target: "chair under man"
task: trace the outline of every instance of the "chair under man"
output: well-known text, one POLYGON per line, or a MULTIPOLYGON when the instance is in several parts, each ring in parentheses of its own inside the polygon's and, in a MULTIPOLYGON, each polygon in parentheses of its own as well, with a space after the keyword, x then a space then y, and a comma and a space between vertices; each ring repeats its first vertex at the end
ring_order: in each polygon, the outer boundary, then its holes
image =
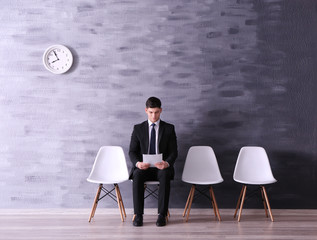
POLYGON ((95 197, 90 216, 88 221, 90 222, 93 217, 94 217, 98 203, 102 199, 107 196, 109 197, 118 203, 118 205, 122 222, 126 218, 126 214, 122 197, 118 184, 128 180, 128 171, 125 156, 123 150, 120 146, 104 146, 99 149, 96 157, 90 174, 86 181, 99 184, 99 186, 95 197), (113 185, 111 189, 107 189, 104 185, 113 185))
POLYGON ((239 208, 238 219, 240 222, 242 210, 246 195, 247 185, 254 185, 260 187, 262 199, 265 211, 266 217, 268 217, 268 211, 272 222, 274 221, 266 190, 264 185, 275 183, 277 181, 274 177, 272 173, 268 157, 266 152, 264 148, 256 146, 246 146, 241 148, 237 159, 234 171, 233 177, 234 181, 238 182, 243 184, 237 204, 234 216, 235 219, 239 208))
POLYGON ((183 214, 183 217, 185 217, 187 211, 186 221, 188 221, 189 216, 192 204, 195 194, 195 189, 197 189, 199 193, 203 194, 209 198, 209 196, 205 195, 203 191, 199 191, 196 185, 207 185, 208 187, 211 201, 215 216, 221 221, 221 217, 212 186, 212 185, 217 184, 223 182, 223 179, 221 175, 215 154, 213 150, 210 146, 192 146, 189 150, 186 159, 182 176, 182 181, 192 184, 185 207, 183 214))
MULTIPOLYGON (((144 199, 146 199, 150 197, 155 197, 153 198, 158 199, 159 181, 145 181, 144 184, 144 199), (150 185, 154 187, 149 187, 150 185)), ((170 218, 170 214, 169 210, 168 210, 166 218, 166 221, 168 221, 169 216, 170 218)), ((132 220, 133 222, 134 220, 136 215, 134 213, 132 220)))

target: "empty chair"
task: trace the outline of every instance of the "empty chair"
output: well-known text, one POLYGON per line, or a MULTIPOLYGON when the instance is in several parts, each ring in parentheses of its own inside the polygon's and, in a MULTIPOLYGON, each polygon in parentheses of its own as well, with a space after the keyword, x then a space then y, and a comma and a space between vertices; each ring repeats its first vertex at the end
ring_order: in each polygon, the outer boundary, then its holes
POLYGON ((98 202, 106 196, 108 196, 118 203, 119 208, 122 221, 124 221, 124 217, 126 217, 126 214, 122 198, 118 184, 127 180, 129 176, 125 156, 123 150, 120 146, 104 146, 99 149, 96 157, 90 174, 86 181, 94 183, 98 183, 99 185, 94 201, 89 219, 89 223, 93 217, 94 217, 98 202), (113 185, 113 188, 109 190, 104 187, 104 184, 109 184, 113 185), (100 196, 102 191, 105 195, 100 196), (115 191, 115 194, 112 192, 115 191))
POLYGON ((217 184, 223 182, 223 179, 220 172, 215 154, 212 148, 208 146, 194 146, 189 149, 186 159, 182 176, 182 181, 192 184, 192 186, 184 209, 183 216, 184 217, 187 211, 186 221, 188 221, 190 211, 193 200, 195 193, 196 185, 208 185, 212 206, 214 210, 215 215, 220 222, 221 219, 218 207, 212 186, 213 184, 217 184))
POLYGON ((242 147, 239 153, 235 167, 233 177, 234 181, 238 182, 243 184, 243 185, 237 204, 234 216, 235 218, 239 207, 238 221, 240 221, 244 200, 246 195, 247 185, 260 185, 262 199, 264 206, 266 217, 268 217, 268 210, 272 222, 274 221, 266 191, 264 185, 273 183, 277 181, 274 177, 272 173, 268 157, 264 148, 255 146, 245 146, 247 147, 242 147))

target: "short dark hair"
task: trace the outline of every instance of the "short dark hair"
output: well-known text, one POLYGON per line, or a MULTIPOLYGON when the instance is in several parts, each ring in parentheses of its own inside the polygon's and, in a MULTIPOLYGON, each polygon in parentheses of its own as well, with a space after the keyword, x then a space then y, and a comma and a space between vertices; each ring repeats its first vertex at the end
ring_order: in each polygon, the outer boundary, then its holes
POLYGON ((161 103, 160 99, 159 99, 155 97, 151 97, 147 99, 146 104, 146 108, 161 108, 161 103))

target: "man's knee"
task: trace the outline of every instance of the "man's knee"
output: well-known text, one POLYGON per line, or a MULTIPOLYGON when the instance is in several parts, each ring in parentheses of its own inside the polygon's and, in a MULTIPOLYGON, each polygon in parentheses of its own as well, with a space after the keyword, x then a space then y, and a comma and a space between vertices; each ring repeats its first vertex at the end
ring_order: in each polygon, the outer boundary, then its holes
POLYGON ((144 180, 144 171, 137 168, 137 169, 134 170, 133 173, 132 179, 134 183, 138 184, 141 180, 142 183, 144 180))
POLYGON ((133 178, 136 177, 142 176, 142 173, 143 171, 137 168, 133 171, 133 178))
POLYGON ((158 174, 158 178, 160 179, 171 180, 172 176, 172 174, 169 168, 165 168, 167 169, 160 170, 158 174))

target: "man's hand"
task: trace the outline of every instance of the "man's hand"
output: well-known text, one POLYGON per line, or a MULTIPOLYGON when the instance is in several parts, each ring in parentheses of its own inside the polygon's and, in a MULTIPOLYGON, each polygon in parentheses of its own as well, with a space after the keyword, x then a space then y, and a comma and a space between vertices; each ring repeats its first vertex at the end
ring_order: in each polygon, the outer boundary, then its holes
POLYGON ((169 167, 169 165, 166 161, 162 160, 162 162, 159 162, 155 163, 155 167, 156 167, 161 170, 162 170, 169 167))
POLYGON ((149 168, 150 166, 150 164, 149 163, 139 162, 138 161, 137 166, 138 168, 142 170, 145 170, 149 168))

